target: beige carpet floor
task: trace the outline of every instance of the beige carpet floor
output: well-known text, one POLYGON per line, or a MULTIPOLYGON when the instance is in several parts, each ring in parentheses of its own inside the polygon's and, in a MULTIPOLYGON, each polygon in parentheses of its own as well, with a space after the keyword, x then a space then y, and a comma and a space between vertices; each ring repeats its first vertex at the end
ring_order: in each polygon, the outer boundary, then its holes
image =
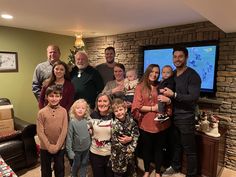
MULTIPOLYGON (((33 167, 29 168, 30 169, 25 169, 17 172, 18 177, 40 177, 41 175, 40 169, 40 165, 39 163, 33 167)), ((226 168, 224 168, 222 173, 220 177, 236 177, 236 171, 231 170, 226 168)), ((143 164, 141 159, 138 159, 138 177, 142 177, 143 175, 143 164)), ((68 161, 66 159, 65 166, 65 177, 70 177, 70 166, 68 161)), ((186 175, 179 173, 171 176, 169 177, 183 177, 186 175)), ((88 177, 93 177, 92 173, 91 172, 91 168, 89 167, 88 173, 88 177)), ((155 172, 153 169, 150 177, 155 177, 155 172)))

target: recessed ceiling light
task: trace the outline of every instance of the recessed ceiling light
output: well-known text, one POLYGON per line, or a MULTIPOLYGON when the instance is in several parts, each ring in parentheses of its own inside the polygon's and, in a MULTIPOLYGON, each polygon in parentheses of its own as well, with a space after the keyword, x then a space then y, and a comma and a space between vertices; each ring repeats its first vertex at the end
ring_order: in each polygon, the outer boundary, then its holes
POLYGON ((13 16, 8 14, 2 14, 1 17, 5 19, 13 19, 13 16))

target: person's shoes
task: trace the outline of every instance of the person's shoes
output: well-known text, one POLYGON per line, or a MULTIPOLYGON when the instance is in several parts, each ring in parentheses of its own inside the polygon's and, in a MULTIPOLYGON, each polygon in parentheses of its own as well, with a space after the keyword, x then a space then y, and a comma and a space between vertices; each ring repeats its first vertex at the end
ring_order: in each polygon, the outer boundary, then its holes
POLYGON ((163 122, 168 119, 169 119, 169 116, 167 114, 163 115, 164 114, 158 114, 160 115, 156 115, 158 116, 153 120, 163 122))
POLYGON ((167 177, 178 173, 178 171, 174 170, 171 166, 169 167, 168 167, 162 175, 162 177, 167 177))

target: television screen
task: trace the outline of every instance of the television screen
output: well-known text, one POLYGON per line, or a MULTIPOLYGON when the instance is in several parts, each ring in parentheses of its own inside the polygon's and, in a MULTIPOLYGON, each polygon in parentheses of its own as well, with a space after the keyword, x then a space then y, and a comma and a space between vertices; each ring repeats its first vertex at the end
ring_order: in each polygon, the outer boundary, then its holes
MULTIPOLYGON (((202 81, 201 88, 201 93, 210 93, 214 94, 215 92, 215 83, 216 65, 216 61, 218 54, 218 46, 215 42, 214 44, 191 45, 185 45, 187 48, 189 53, 189 57, 187 61, 187 65, 197 71, 200 76, 202 81)), ((173 47, 170 46, 166 47, 155 47, 151 46, 153 47, 144 47, 144 71, 145 71, 149 64, 158 64, 161 68, 165 65, 171 65, 174 70, 176 68, 175 67, 173 63, 173 47)), ((161 74, 160 77, 161 79, 161 74)))

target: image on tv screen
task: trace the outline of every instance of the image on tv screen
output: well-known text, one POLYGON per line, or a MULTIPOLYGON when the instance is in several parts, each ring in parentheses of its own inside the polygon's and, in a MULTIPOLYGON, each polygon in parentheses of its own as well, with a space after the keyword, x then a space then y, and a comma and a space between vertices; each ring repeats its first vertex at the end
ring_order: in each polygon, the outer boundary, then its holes
MULTIPOLYGON (((197 71, 201 78, 202 82, 201 89, 207 91, 212 92, 214 88, 215 77, 216 51, 216 45, 209 45, 207 46, 203 46, 187 47, 189 53, 189 57, 187 63, 187 65, 197 71)), ((144 71, 145 71, 149 64, 158 64, 161 68, 165 65, 171 65, 174 70, 176 68, 175 67, 173 63, 173 58, 172 51, 173 53, 173 48, 167 48, 163 49, 145 49, 144 52, 144 71)))

